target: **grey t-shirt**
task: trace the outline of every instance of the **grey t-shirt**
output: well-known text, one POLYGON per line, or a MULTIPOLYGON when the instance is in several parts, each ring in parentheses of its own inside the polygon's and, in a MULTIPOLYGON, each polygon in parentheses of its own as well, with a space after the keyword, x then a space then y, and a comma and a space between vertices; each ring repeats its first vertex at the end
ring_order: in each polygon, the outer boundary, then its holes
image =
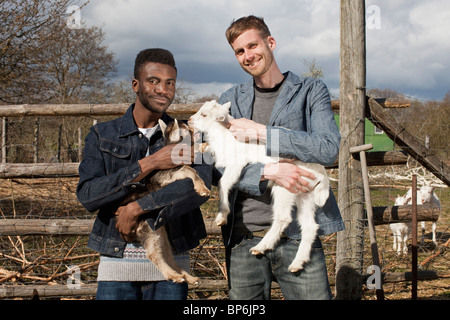
MULTIPOLYGON (((272 221, 271 190, 268 188, 264 194, 260 196, 252 196, 246 193, 239 191, 235 204, 235 227, 238 230, 243 230, 247 229, 252 232, 261 231, 271 227, 272 221)), ((269 124, 271 114, 275 103, 277 99, 284 80, 273 89, 261 89, 255 86, 255 96, 252 115, 252 120, 265 125, 269 124)))

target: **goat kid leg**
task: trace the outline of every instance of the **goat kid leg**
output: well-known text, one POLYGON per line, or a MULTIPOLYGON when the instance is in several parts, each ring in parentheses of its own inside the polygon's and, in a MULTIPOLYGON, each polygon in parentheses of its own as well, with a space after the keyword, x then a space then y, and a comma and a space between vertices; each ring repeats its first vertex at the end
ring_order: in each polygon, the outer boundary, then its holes
POLYGON ((272 193, 273 203, 272 207, 273 213, 273 221, 269 230, 260 242, 249 250, 254 255, 264 254, 266 250, 272 250, 280 239, 283 232, 292 220, 291 212, 294 202, 295 195, 291 193, 282 187, 274 185, 272 189, 272 193))
POLYGON ((398 236, 396 232, 393 232, 393 250, 397 250, 397 241, 399 240, 397 240, 399 236, 398 236))
POLYGON ((424 245, 425 237, 425 221, 422 221, 421 224, 421 240, 420 242, 422 246, 424 245))
POLYGON ((144 248, 145 248, 148 259, 160 270, 166 280, 181 283, 187 282, 191 284, 195 284, 198 283, 198 278, 193 277, 179 267, 174 260, 172 252, 164 225, 155 231, 152 230, 144 220, 140 224, 137 231, 138 241, 140 241, 144 248))
POLYGON ((402 251, 404 255, 406 255, 408 251, 407 244, 408 240, 408 236, 409 236, 407 232, 403 233, 401 237, 402 237, 403 250, 402 251))
POLYGON ((436 247, 437 245, 436 235, 436 231, 437 225, 436 227, 436 222, 433 222, 432 227, 432 240, 435 245, 436 247))
POLYGON ((315 220, 315 205, 311 194, 302 194, 301 197, 296 197, 298 210, 297 217, 301 230, 302 238, 295 258, 288 268, 292 273, 300 271, 306 263, 310 261, 311 252, 313 244, 316 239, 319 226, 315 220))
POLYGON ((229 203, 228 198, 229 192, 238 180, 240 176, 242 170, 245 165, 237 163, 230 166, 226 167, 222 176, 219 182, 219 207, 220 209, 215 221, 218 226, 222 226, 227 224, 227 219, 230 212, 229 203))
POLYGON ((210 191, 207 187, 204 182, 197 174, 197 173, 192 167, 188 166, 183 166, 177 171, 177 175, 175 176, 179 176, 179 179, 186 178, 190 178, 193 182, 195 191, 201 196, 208 196, 210 195, 210 191))
POLYGON ((154 176, 159 175, 156 180, 160 183, 159 189, 160 188, 164 187, 176 181, 181 180, 188 178, 192 180, 194 185, 194 188, 197 193, 202 196, 206 196, 210 195, 210 190, 206 186, 203 180, 198 176, 196 172, 192 167, 188 166, 183 166, 176 168, 158 172, 154 176))

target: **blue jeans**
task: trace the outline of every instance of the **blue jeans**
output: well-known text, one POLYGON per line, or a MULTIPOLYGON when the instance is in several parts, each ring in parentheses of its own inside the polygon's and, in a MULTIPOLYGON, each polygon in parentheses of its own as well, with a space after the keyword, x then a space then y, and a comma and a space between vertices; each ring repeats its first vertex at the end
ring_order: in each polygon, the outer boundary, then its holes
POLYGON ((96 300, 187 300, 188 286, 186 283, 180 284, 168 281, 142 282, 131 282, 109 281, 99 281, 97 291, 96 300))
POLYGON ((327 300, 331 299, 331 292, 328 280, 324 254, 319 237, 315 242, 311 255, 311 261, 300 271, 296 273, 291 273, 288 269, 288 267, 295 257, 298 247, 299 241, 285 238, 281 240, 275 249, 268 251, 263 255, 255 256, 250 253, 249 249, 256 245, 262 238, 258 237, 254 237, 250 239, 244 238, 241 242, 231 249, 227 249, 227 261, 229 284, 229 296, 231 300, 269 300, 272 280, 278 281, 285 300, 327 300))

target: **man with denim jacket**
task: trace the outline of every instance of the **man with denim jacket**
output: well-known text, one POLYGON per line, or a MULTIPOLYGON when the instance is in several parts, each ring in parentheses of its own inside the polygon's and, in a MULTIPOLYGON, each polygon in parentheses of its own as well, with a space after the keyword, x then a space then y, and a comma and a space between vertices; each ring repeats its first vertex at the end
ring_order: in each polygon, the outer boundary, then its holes
MULTIPOLYGON (((146 49, 137 54, 132 86, 137 98, 123 116, 111 121, 98 124, 92 127, 85 140, 84 157, 79 168, 80 179, 77 189, 78 200, 91 212, 99 210, 88 242, 88 247, 100 253, 97 299, 117 300, 122 299, 187 299, 187 284, 181 284, 165 281, 158 269, 146 258, 144 248, 138 243, 128 243, 128 238, 133 235, 138 224, 143 218, 154 230, 165 224, 175 254, 175 258, 182 267, 189 269, 189 250, 197 246, 200 240, 206 236, 206 232, 199 206, 209 198, 199 196, 195 191, 191 180, 187 179, 177 181, 124 206, 120 203, 131 193, 144 189, 143 179, 156 170, 167 169, 178 166, 182 163, 192 163, 193 153, 184 152, 176 159, 172 159, 172 149, 177 145, 163 146, 162 134, 157 121, 161 119, 166 123, 173 120, 165 113, 174 98, 177 72, 172 54, 165 49, 146 49)), ((193 165, 194 168, 210 189, 212 169, 209 165, 193 165)))
MULTIPOLYGON (((329 93, 326 87, 321 81, 309 78, 301 79, 291 72, 281 73, 272 54, 277 44, 262 18, 251 16, 235 20, 227 30, 226 37, 241 67, 253 77, 251 81, 234 87, 222 94, 219 100, 221 104, 231 101, 230 113, 236 119, 231 122, 230 129, 237 139, 255 140, 266 144, 267 154, 290 159, 294 158, 306 162, 320 163, 325 166, 333 164, 338 153, 340 136, 331 107, 329 93)), ((294 273, 288 272, 288 267, 294 258, 301 240, 301 232, 295 219, 286 229, 283 237, 275 249, 267 252, 262 256, 254 256, 248 250, 257 244, 271 225, 271 199, 267 184, 271 180, 292 192, 308 192, 308 182, 301 177, 311 177, 309 173, 301 170, 287 160, 274 165, 251 164, 246 167, 236 188, 231 192, 229 198, 232 210, 227 225, 222 229, 226 248, 230 299, 269 299, 272 279, 278 281, 285 299, 331 299, 331 292, 329 286, 325 261, 320 239, 316 240, 311 256, 311 261, 301 271, 294 273)), ((343 230, 344 225, 335 199, 330 189, 330 196, 325 205, 316 211, 316 220, 320 225, 319 236, 343 230)))

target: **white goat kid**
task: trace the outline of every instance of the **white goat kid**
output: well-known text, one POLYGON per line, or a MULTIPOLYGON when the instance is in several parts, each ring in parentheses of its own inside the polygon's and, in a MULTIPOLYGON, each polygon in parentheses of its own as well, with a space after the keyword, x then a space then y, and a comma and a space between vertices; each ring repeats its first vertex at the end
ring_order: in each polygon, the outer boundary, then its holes
MULTIPOLYGON (((393 249, 396 250, 398 255, 402 254, 407 254, 407 242, 410 235, 412 231, 412 226, 411 222, 403 222, 399 223, 390 223, 390 227, 393 233, 393 249)), ((407 194, 403 196, 398 196, 395 200, 395 205, 398 206, 405 205, 412 200, 407 198, 407 194)))
MULTIPOLYGON (((441 207, 439 198, 437 196, 434 192, 434 187, 427 185, 428 186, 423 186, 418 192, 418 200, 417 200, 419 205, 421 204, 430 203, 438 207, 440 212, 440 207, 441 207), (420 197, 420 201, 419 203, 419 199, 420 197)), ((435 246, 436 244, 437 246, 436 233, 436 221, 433 221, 432 228, 432 240, 435 246)), ((422 221, 421 224, 422 232, 421 241, 422 245, 424 243, 425 231, 425 221, 422 221)))
MULTIPOLYGON (((397 254, 401 253, 406 254, 407 252, 407 247, 406 243, 412 231, 412 225, 410 221, 405 223, 394 223, 390 224, 390 227, 393 232, 393 246, 394 250, 397 250, 397 254)), ((434 192, 434 187, 428 186, 423 186, 418 190, 417 195, 417 205, 422 205, 426 203, 430 203, 436 205, 440 210, 440 202, 438 197, 434 192)), ((412 190, 410 187, 407 192, 404 196, 397 196, 394 204, 398 206, 403 205, 412 205, 412 190)), ((434 244, 437 245, 436 238, 436 223, 434 220, 432 227, 432 239, 434 244)), ((422 232, 421 241, 422 245, 424 243, 425 229, 425 221, 421 221, 422 232)))
MULTIPOLYGON (((189 124, 202 133, 215 162, 215 167, 224 168, 223 175, 219 183, 220 201, 220 211, 216 219, 217 225, 225 225, 230 211, 229 207, 228 196, 230 190, 238 181, 245 166, 250 163, 278 163, 281 159, 277 157, 270 157, 266 155, 266 148, 265 144, 247 143, 237 140, 227 128, 227 124, 232 117, 228 114, 231 103, 220 105, 215 101, 205 102, 196 114, 190 118, 189 124)), ((305 193, 301 192, 294 194, 279 185, 271 183, 273 218, 272 226, 262 240, 250 250, 254 255, 263 254, 267 250, 273 249, 280 238, 282 233, 292 220, 291 212, 294 205, 297 205, 297 219, 302 231, 302 239, 295 258, 289 266, 290 272, 296 272, 302 269, 310 259, 311 247, 316 237, 319 226, 315 220, 315 211, 317 206, 322 207, 325 203, 329 196, 329 181, 324 167, 318 164, 306 163, 297 160, 292 162, 299 167, 312 173, 316 176, 316 181, 310 181, 311 192, 305 193)))

